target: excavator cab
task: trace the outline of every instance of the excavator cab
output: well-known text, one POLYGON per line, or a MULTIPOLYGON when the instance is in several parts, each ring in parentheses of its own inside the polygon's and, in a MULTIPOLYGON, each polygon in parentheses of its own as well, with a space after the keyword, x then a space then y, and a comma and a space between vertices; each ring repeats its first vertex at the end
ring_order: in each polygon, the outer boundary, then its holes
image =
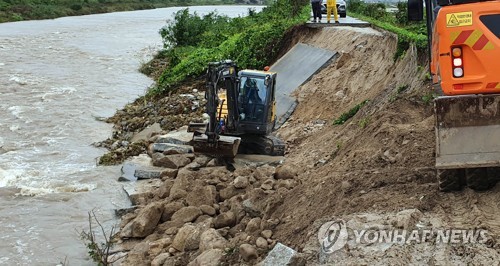
POLYGON ((275 115, 275 87, 276 73, 262 71, 246 70, 239 71, 238 102, 239 126, 237 129, 237 133, 244 134, 257 134, 262 135, 269 134, 274 129, 275 115))

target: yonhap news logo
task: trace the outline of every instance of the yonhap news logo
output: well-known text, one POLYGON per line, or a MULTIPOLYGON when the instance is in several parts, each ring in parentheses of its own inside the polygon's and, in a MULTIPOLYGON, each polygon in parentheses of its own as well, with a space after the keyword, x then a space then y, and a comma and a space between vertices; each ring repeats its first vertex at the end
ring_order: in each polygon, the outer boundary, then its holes
POLYGON ((331 253, 344 247, 348 240, 348 234, 346 224, 346 222, 342 220, 336 221, 331 221, 324 224, 320 227, 319 231, 318 236, 321 246, 322 251, 325 253, 331 253))
POLYGON ((355 245, 394 244, 403 245, 412 245, 424 243, 443 244, 487 244, 492 238, 487 230, 481 229, 417 229, 413 230, 401 229, 381 229, 375 228, 358 230, 347 227, 347 223, 343 220, 336 220, 325 223, 321 226, 318 232, 318 239, 323 253, 329 254, 341 249, 349 242, 355 245))

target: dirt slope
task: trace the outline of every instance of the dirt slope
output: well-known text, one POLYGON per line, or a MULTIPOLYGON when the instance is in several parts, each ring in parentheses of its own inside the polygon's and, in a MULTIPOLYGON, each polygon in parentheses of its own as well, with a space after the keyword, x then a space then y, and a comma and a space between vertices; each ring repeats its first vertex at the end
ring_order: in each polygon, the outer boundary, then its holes
MULTIPOLYGON (((500 232, 499 187, 485 193, 479 193, 468 189, 457 193, 442 193, 437 191, 434 164, 434 137, 432 105, 429 99, 432 90, 426 88, 425 70, 418 66, 416 52, 410 49, 402 60, 394 62, 393 57, 396 50, 396 38, 390 34, 378 32, 372 29, 338 28, 326 28, 313 35, 308 34, 299 41, 319 47, 341 52, 340 58, 333 64, 324 69, 296 92, 299 99, 299 105, 289 122, 279 130, 279 135, 288 141, 289 147, 286 164, 294 165, 299 171, 298 178, 301 184, 285 195, 280 206, 270 217, 283 219, 276 232, 279 240, 301 251, 308 241, 318 242, 316 235, 321 223, 312 224, 320 218, 323 222, 357 213, 382 214, 389 217, 404 209, 418 209, 426 219, 435 220, 433 225, 449 228, 484 228, 497 238, 500 232), (370 100, 353 118, 343 125, 332 125, 333 120, 365 100, 370 100)), ((463 261, 473 262, 465 257, 453 257, 451 252, 446 252, 437 261, 445 264, 463 261)), ((481 264, 500 260, 499 246, 493 245, 492 255, 476 262, 481 264)), ((430 252, 426 262, 431 262, 438 252, 430 252)), ((395 259, 385 263, 397 264, 409 262, 395 259)), ((344 261, 354 263, 359 257, 344 261)), ((384 252, 379 252, 378 258, 385 256, 384 252)), ((484 253, 479 247, 475 252, 484 253)), ((412 257, 415 253, 409 252, 407 256, 412 257)))

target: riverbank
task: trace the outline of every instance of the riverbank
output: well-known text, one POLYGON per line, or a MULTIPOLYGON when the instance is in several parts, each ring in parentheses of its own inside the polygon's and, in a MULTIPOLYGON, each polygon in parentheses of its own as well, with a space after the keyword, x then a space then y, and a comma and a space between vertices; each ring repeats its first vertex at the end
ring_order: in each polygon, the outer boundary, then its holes
MULTIPOLYGON (((433 164, 434 141, 432 99, 433 93, 415 48, 411 47, 395 62, 394 57, 398 49, 398 40, 394 34, 369 28, 364 29, 331 27, 318 30, 301 27, 286 36, 285 50, 299 42, 340 53, 340 58, 327 66, 295 91, 299 103, 291 118, 276 132, 287 144, 286 157, 272 162, 245 158, 237 161, 232 172, 212 158, 194 155, 187 150, 172 149, 173 143, 161 129, 145 138, 148 156, 140 156, 142 162, 161 168, 149 171, 151 180, 138 182, 154 184, 132 197, 137 208, 123 217, 119 235, 127 265, 254 265, 260 262, 275 264, 292 260, 294 264, 317 265, 327 263, 356 264, 386 264, 431 263, 446 264, 469 263, 491 264, 500 259, 500 219, 490 214, 498 212, 500 207, 490 203, 499 201, 499 186, 485 193, 478 193, 469 189, 454 193, 438 192, 433 164), (357 243, 351 231, 348 241, 333 254, 322 253, 319 231, 322 224, 331 221, 344 221, 350 229, 380 228, 384 230, 487 229, 489 240, 479 243, 438 244, 434 235, 425 241, 401 245, 394 243, 357 243), (348 114, 346 123, 334 124, 344 114, 348 114), (357 106, 359 112, 351 112, 357 106)), ((184 93, 198 94, 203 88, 186 86, 184 93)), ((140 170, 135 176, 146 176, 140 170)))
MULTIPOLYGON (((47 1, 49 0, 36 1, 26 0, 13 3, 9 1, 0 0, 0 23, 9 22, 31 20, 52 19, 61 17, 108 13, 126 11, 144 10, 180 6, 184 7, 210 5, 227 5, 232 4, 221 0, 207 0, 187 1, 180 4, 178 1, 164 0, 146 0, 108 1, 104 0, 79 2, 58 0, 59 1, 47 1)), ((240 5, 243 3, 237 3, 240 5)))

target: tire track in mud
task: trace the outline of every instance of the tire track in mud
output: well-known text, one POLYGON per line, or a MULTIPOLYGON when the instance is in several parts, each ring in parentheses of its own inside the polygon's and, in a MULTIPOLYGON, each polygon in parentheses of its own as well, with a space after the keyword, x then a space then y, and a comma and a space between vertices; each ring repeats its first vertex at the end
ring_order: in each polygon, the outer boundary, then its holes
POLYGON ((500 235, 500 186, 497 185, 494 189, 484 192, 477 192, 468 188, 463 191, 456 193, 439 193, 438 205, 435 209, 436 215, 443 217, 443 221, 450 227, 463 228, 474 227, 487 229, 491 234, 500 235))

